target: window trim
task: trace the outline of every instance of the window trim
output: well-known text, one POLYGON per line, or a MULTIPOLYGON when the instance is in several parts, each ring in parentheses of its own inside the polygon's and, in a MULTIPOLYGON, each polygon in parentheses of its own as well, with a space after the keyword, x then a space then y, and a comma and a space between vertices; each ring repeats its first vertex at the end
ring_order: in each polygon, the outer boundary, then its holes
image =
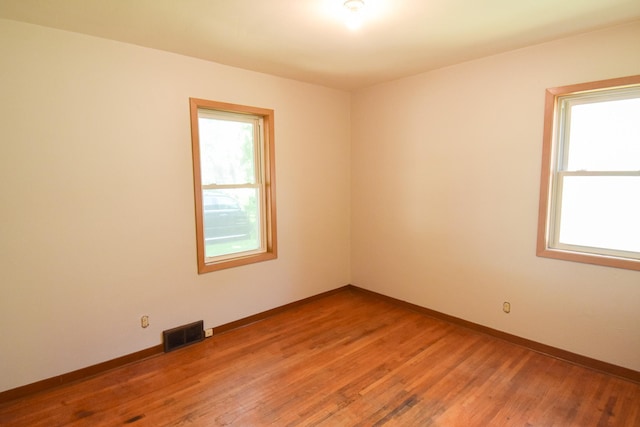
POLYGON ((551 198, 555 196, 553 190, 556 170, 553 165, 557 164, 558 154, 554 148, 557 144, 558 120, 557 116, 558 102, 559 98, 563 96, 603 90, 619 89, 640 84, 640 75, 598 81, 546 89, 545 101, 541 179, 538 219, 537 256, 633 270, 640 270, 640 260, 611 255, 586 253, 566 247, 562 249, 550 246, 553 231, 551 222, 552 208, 551 198))
POLYGON ((190 98, 190 112, 194 189, 196 233, 197 265, 199 274, 270 260, 277 258, 277 233, 275 183, 274 110, 262 108, 195 98, 190 98), (228 113, 257 116, 262 119, 262 144, 261 151, 263 158, 260 166, 263 170, 264 188, 263 198, 265 219, 264 223, 265 233, 264 251, 257 253, 242 253, 228 258, 211 261, 207 261, 205 250, 204 227, 201 170, 198 113, 198 109, 203 109, 228 113))

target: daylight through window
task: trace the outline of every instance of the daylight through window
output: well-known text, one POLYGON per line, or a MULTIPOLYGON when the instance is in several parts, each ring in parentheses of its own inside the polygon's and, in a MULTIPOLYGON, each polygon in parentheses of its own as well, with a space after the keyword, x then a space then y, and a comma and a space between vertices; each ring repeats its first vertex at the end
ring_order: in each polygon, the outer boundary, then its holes
POLYGON ((640 76, 551 89, 547 93, 538 243, 538 254, 543 256, 640 270, 640 76))
POLYGON ((196 208, 196 225, 199 273, 276 258, 274 158, 273 154, 273 110, 228 104, 191 98, 192 143, 196 208))

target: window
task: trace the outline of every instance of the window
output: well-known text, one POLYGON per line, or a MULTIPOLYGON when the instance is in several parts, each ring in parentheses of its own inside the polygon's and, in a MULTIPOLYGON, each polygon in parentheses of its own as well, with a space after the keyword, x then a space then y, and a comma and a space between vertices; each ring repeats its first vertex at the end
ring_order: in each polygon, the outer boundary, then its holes
POLYGON ((640 270, 640 75, 617 79, 549 89, 546 96, 543 154, 537 252, 541 256, 636 270, 640 270))
POLYGON ((198 272, 203 273, 277 258, 274 153, 274 110, 190 98, 190 104, 196 219, 196 233, 198 272))

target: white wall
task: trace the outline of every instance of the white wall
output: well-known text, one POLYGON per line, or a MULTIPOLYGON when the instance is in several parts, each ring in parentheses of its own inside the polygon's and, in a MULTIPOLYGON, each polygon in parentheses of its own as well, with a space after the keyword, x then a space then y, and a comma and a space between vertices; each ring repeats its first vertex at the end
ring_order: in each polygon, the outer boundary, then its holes
POLYGON ((640 370, 640 272, 535 257, 545 88, 631 75, 640 74, 640 22, 629 25, 551 42, 434 71, 362 90, 353 95, 352 104, 352 284, 519 336, 632 369, 640 370), (512 314, 502 313, 502 301, 511 301, 512 314))
POLYGON ((161 330, 204 318, 206 327, 217 326, 349 283, 350 94, 149 49, 0 19, 0 337, 0 392, 161 344, 161 330), (197 275, 188 97, 196 97, 274 109, 279 250, 278 260, 202 275, 197 275), (150 328, 140 328, 140 316, 150 315, 150 328))

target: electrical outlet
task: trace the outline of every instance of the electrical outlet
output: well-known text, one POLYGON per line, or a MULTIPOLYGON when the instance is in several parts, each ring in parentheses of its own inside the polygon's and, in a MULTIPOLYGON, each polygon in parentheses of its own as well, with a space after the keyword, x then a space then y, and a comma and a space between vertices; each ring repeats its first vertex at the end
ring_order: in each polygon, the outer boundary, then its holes
POLYGON ((511 307, 510 303, 508 302, 503 302, 503 311, 506 313, 510 313, 511 307))
POLYGON ((209 329, 205 329, 205 337, 208 337, 206 338, 213 336, 213 328, 207 328, 209 329))
POLYGON ((145 315, 141 317, 141 326, 142 328, 146 328, 149 327, 149 316, 147 315, 145 315))

